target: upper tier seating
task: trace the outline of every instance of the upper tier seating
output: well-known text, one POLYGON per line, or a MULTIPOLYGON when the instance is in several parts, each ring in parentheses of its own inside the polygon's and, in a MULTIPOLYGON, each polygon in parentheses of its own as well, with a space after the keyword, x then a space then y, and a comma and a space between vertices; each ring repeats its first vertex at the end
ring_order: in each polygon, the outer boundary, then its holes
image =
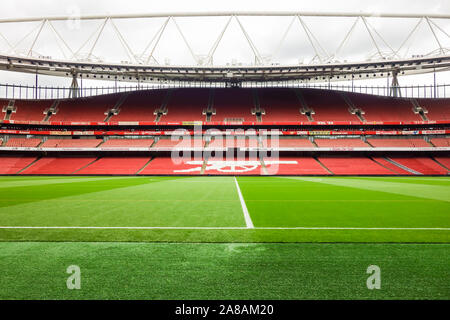
POLYGON ((392 147, 390 148, 397 147, 407 147, 411 148, 428 147, 432 147, 431 145, 426 142, 423 138, 411 138, 389 139, 374 139, 370 138, 372 139, 367 139, 368 142, 376 148, 379 147, 392 147))
MULTIPOLYGON (((188 89, 158 89, 128 93, 120 93, 94 97, 60 100, 56 113, 50 116, 49 121, 98 122, 109 121, 152 122, 156 120, 155 110, 162 111, 159 122, 206 121, 207 116, 201 113, 208 107, 210 92, 214 91, 211 109, 212 113, 210 121, 234 121, 238 123, 242 121, 256 122, 258 118, 252 111, 256 112, 255 102, 259 101, 262 122, 293 121, 309 122, 307 116, 299 113, 303 107, 296 95, 296 89, 308 107, 313 110, 312 119, 316 121, 360 121, 359 117, 349 112, 350 107, 340 93, 334 91, 313 89, 261 88, 257 89, 233 88, 210 89, 204 88, 190 88, 188 89), (118 113, 109 117, 105 113, 118 106, 118 113), (166 102, 165 109, 161 109, 166 102)), ((344 94, 355 109, 361 109, 363 118, 368 122, 375 121, 398 122, 423 121, 422 117, 413 111, 413 102, 408 99, 376 96, 348 92, 344 94)), ((33 121, 43 121, 45 111, 52 106, 55 100, 15 100, 15 113, 11 113, 10 120, 33 121)), ((425 113, 429 120, 450 120, 450 99, 416 99, 417 103, 429 112, 425 113)), ((0 111, 9 104, 9 100, 2 99, 0 103, 0 111)), ((6 114, 1 111, 0 120, 4 120, 6 114)))
POLYGON ((156 115, 154 114, 155 110, 160 109, 167 94, 167 90, 152 90, 148 91, 141 91, 130 93, 120 107, 120 112, 112 117, 110 121, 145 121, 150 122, 155 121, 156 115))
POLYGON ((228 89, 215 89, 213 109, 215 108, 216 114, 211 117, 211 121, 237 121, 235 122, 245 121, 256 122, 257 118, 251 112, 254 107, 253 98, 253 94, 251 89, 239 89, 232 88, 228 89))
POLYGON ((394 174, 390 170, 373 161, 372 159, 364 157, 337 156, 322 156, 318 158, 320 162, 332 172, 337 175, 389 175, 394 174))
POLYGON ((390 157, 390 159, 408 168, 420 173, 428 175, 437 175, 448 174, 448 171, 440 165, 430 158, 424 157, 416 157, 412 158, 402 157, 390 157))
POLYGON ((119 174, 134 175, 147 164, 150 159, 149 157, 103 157, 77 172, 76 174, 84 174, 88 175, 105 174, 119 174))
POLYGON ((404 122, 415 121, 424 121, 421 117, 413 112, 413 105, 411 101, 407 99, 374 96, 370 95, 358 94, 346 94, 353 103, 356 108, 363 109, 365 121, 400 121, 404 122))
POLYGON ((429 120, 450 120, 450 103, 449 99, 417 99, 419 105, 427 110, 428 112, 426 115, 429 120))
POLYGON ((80 121, 87 122, 103 122, 106 117, 105 112, 113 108, 119 99, 120 95, 118 94, 113 94, 111 95, 107 95, 94 97, 63 100, 59 103, 57 113, 50 117, 49 121, 69 121, 76 122, 80 121))
POLYGON ((309 109, 311 109, 316 113, 311 116, 316 121, 361 121, 358 117, 349 112, 349 106, 341 96, 335 91, 311 89, 303 89, 301 93, 309 109))
POLYGON ((38 158, 31 156, 0 156, 0 174, 17 174, 18 172, 26 167, 38 158))
POLYGON ((5 146, 8 147, 38 147, 38 146, 42 141, 41 139, 35 138, 11 138, 6 142, 5 146))
POLYGON ((102 149, 113 148, 118 148, 137 147, 145 147, 149 148, 154 142, 154 140, 152 139, 109 139, 99 147, 102 149))
POLYGON ((315 139, 314 142, 316 143, 318 147, 331 148, 339 147, 339 148, 343 147, 356 148, 356 147, 361 148, 366 148, 371 147, 359 138, 340 138, 338 139, 315 139))
POLYGON ((94 148, 98 146, 103 140, 101 139, 49 139, 43 143, 41 147, 42 148, 94 148))
POLYGON ((206 121, 206 115, 203 115, 203 110, 207 108, 208 104, 210 89, 178 89, 173 91, 170 99, 167 105, 167 114, 162 116, 160 120, 162 122, 168 122, 175 121, 173 122, 192 121, 206 121))
POLYGON ((435 138, 431 139, 432 144, 437 147, 450 147, 450 138, 435 138))
POLYGON ((59 158, 55 157, 45 157, 40 159, 21 173, 22 174, 72 174, 78 170, 86 166, 92 162, 97 158, 93 157, 63 157, 59 158))
POLYGON ((265 115, 262 115, 263 122, 268 122, 277 121, 279 122, 288 121, 308 122, 308 118, 304 115, 300 113, 301 105, 293 90, 277 88, 270 88, 266 89, 259 89, 258 93, 260 104, 260 108, 265 111, 265 115))
MULTIPOLYGON (((23 121, 42 121, 45 117, 44 113, 47 109, 51 107, 53 100, 34 101, 32 100, 15 100, 14 106, 16 112, 11 113, 10 120, 23 121)), ((5 100, 2 100, 2 104, 0 107, 0 111, 4 104, 8 105, 8 101, 3 102, 5 100)), ((5 113, 2 113, 2 120, 4 117, 5 113)))

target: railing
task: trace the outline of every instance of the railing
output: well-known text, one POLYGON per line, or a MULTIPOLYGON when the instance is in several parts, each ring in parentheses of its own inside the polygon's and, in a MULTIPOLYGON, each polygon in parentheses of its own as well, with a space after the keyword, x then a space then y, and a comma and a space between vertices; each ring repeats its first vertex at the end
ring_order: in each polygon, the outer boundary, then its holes
MULTIPOLYGON (((106 87, 86 87, 74 89, 69 87, 29 86, 10 84, 0 84, 0 98, 5 99, 66 99, 72 97, 86 97, 143 90, 174 88, 222 88, 227 87, 227 83, 179 82, 169 83, 122 86, 106 87)), ((385 86, 351 85, 319 84, 303 83, 291 81, 287 82, 256 82, 258 83, 249 82, 241 84, 243 88, 265 88, 269 87, 284 88, 310 88, 341 91, 359 93, 383 96, 396 96, 406 98, 447 98, 447 94, 450 95, 450 84, 430 85, 419 85, 395 87, 385 86)))

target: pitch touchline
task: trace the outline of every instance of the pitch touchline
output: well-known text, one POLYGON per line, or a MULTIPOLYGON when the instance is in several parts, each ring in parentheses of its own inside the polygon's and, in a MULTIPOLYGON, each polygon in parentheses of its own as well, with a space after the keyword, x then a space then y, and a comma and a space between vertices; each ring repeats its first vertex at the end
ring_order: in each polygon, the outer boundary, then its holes
MULTIPOLYGON (((0 226, 0 229, 116 229, 139 230, 147 230, 157 229, 165 230, 163 229, 172 230, 243 230, 250 229, 249 227, 118 227, 84 226, 0 226)), ((410 227, 412 228, 404 227, 397 228, 381 227, 252 227, 251 229, 258 230, 425 230, 450 231, 450 228, 420 228, 410 227)))
POLYGON ((236 177, 234 177, 235 184, 237 189, 237 192, 239 197, 243 212, 247 228, 254 228, 254 226, 247 208, 244 200, 238 183, 236 177))

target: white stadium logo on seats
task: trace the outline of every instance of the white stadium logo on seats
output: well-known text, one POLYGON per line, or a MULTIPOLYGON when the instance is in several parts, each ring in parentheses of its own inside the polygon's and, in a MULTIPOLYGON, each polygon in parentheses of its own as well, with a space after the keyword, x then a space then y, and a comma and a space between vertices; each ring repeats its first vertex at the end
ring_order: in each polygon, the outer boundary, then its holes
MULTIPOLYGON (((238 173, 249 172, 254 170, 261 166, 261 161, 208 161, 205 171, 215 171, 227 173, 238 173)), ((186 164, 191 165, 197 165, 198 167, 187 169, 179 170, 175 170, 172 172, 177 173, 200 172, 203 165, 203 161, 187 161, 186 164)), ((294 164, 298 164, 298 161, 264 161, 265 165, 271 165, 294 164)))

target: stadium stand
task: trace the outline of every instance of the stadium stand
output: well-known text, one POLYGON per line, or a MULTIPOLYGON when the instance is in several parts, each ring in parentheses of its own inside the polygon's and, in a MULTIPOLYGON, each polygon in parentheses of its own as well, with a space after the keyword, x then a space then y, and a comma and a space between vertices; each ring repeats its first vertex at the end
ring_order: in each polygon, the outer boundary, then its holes
POLYGON ((448 138, 433 138, 430 140, 432 144, 436 147, 450 147, 450 139, 448 138))
POLYGON ((313 117, 314 121, 360 121, 357 116, 350 113, 349 110, 349 106, 341 96, 337 92, 331 91, 326 91, 314 89, 303 89, 301 93, 308 107, 314 111, 313 117))
POLYGON ((109 109, 113 108, 119 99, 119 95, 115 94, 111 95, 107 95, 94 97, 74 99, 64 100, 60 101, 57 113, 51 116, 49 120, 52 121, 71 121, 76 122, 80 121, 90 122, 88 121, 103 122, 107 116, 106 114, 109 109))
POLYGON ((94 148, 98 146, 103 140, 101 139, 48 139, 48 140, 44 142, 41 146, 41 148, 94 148))
POLYGON ((362 109, 366 121, 422 121, 423 119, 417 114, 413 113, 413 105, 411 101, 407 99, 384 97, 367 95, 363 94, 353 93, 351 94, 346 94, 356 107, 362 109))
POLYGON ((450 120, 450 108, 448 99, 417 99, 418 103, 421 107, 423 107, 428 111, 426 115, 429 120, 450 120))
POLYGON ((174 148, 176 147, 181 148, 200 147, 204 147, 206 141, 202 140, 198 140, 190 139, 190 136, 185 139, 184 139, 180 137, 172 137, 177 140, 173 140, 170 138, 162 138, 157 141, 152 147, 153 148, 174 148))
POLYGON ((103 143, 100 147, 101 149, 105 149, 112 148, 110 149, 118 148, 135 147, 139 147, 143 148, 145 147, 149 148, 154 142, 154 139, 109 139, 103 143))
POLYGON ((406 175, 415 175, 412 172, 405 170, 392 162, 388 161, 386 158, 382 157, 374 157, 376 156, 372 157, 373 160, 378 163, 384 167, 388 169, 393 173, 391 174, 406 175))
POLYGON ((182 158, 175 162, 171 157, 156 157, 138 174, 143 175, 175 175, 179 174, 186 175, 196 175, 200 174, 203 164, 203 159, 197 160, 191 159, 186 159, 182 158), (192 160, 194 162, 192 165, 192 160))
POLYGON ((262 116, 263 121, 269 122, 293 121, 298 121, 307 122, 308 118, 300 112, 301 107, 302 107, 298 99, 295 94, 294 90, 288 90, 280 88, 270 88, 262 90, 259 88, 258 93, 261 109, 266 113, 262 116))
POLYGON ((163 115, 160 121, 165 122, 178 121, 176 122, 191 121, 206 121, 206 116, 202 114, 204 109, 206 109, 208 105, 209 93, 210 89, 178 89, 173 91, 171 98, 167 105, 167 114, 163 115))
POLYGON ((378 138, 380 139, 367 139, 367 140, 370 144, 376 148, 388 147, 391 148, 396 147, 415 148, 428 147, 433 147, 422 138, 410 138, 384 139, 378 138))
POLYGON ((330 172, 325 169, 315 158, 311 157, 280 157, 279 160, 272 159, 265 157, 263 161, 266 171, 268 175, 330 175, 330 172))
POLYGON ((366 157, 362 157, 354 156, 356 157, 344 156, 321 156, 317 159, 327 168, 334 174, 339 175, 388 175, 392 174, 392 172, 371 159, 366 157))
POLYGON ((8 156, 0 156, 0 174, 16 174, 20 172, 20 171, 28 166, 32 163, 37 159, 37 157, 29 156, 22 156, 18 157, 8 156))
POLYGON ((157 116, 155 114, 155 110, 160 109, 167 95, 167 90, 151 90, 149 91, 141 91, 130 93, 120 107, 120 112, 112 117, 110 121, 155 121, 157 116))
POLYGON ((354 147, 366 148, 371 147, 359 138, 339 138, 337 139, 314 139, 314 141, 317 145, 318 147, 329 148, 333 148, 338 147, 340 148, 347 147, 349 148, 354 147))
POLYGON ((96 160, 96 157, 43 157, 34 163, 28 168, 21 172, 21 174, 41 175, 54 174, 72 174, 96 160))
POLYGON ((443 166, 448 170, 450 170, 450 156, 446 156, 448 157, 434 157, 434 158, 439 164, 443 166))
POLYGON ((11 138, 6 142, 5 147, 38 147, 42 140, 37 138, 11 138))
POLYGON ((248 89, 214 89, 214 103, 213 107, 217 113, 211 117, 211 121, 219 121, 239 123, 244 121, 257 122, 256 115, 252 115, 251 111, 254 106, 252 90, 248 89))
POLYGON ((45 117, 45 113, 44 115, 46 109, 50 108, 53 103, 53 100, 36 101, 32 100, 15 100, 14 105, 15 112, 11 113, 9 120, 32 121, 42 121, 45 117))
POLYGON ((276 147, 277 142, 279 148, 313 148, 315 147, 313 143, 308 139, 304 138, 285 138, 273 139, 267 138, 269 139, 262 139, 262 146, 265 148, 271 148, 276 147))
POLYGON ((111 174, 112 175, 117 174, 132 175, 137 174, 140 169, 141 169, 149 162, 150 158, 148 157, 134 157, 128 156, 126 157, 103 157, 92 163, 88 166, 80 170, 75 174, 90 175, 94 175, 98 174, 107 175, 111 174))
POLYGON ((412 158, 402 157, 390 157, 391 160, 417 172, 426 175, 444 175, 448 174, 448 170, 447 170, 432 159, 427 157, 416 157, 412 158))

